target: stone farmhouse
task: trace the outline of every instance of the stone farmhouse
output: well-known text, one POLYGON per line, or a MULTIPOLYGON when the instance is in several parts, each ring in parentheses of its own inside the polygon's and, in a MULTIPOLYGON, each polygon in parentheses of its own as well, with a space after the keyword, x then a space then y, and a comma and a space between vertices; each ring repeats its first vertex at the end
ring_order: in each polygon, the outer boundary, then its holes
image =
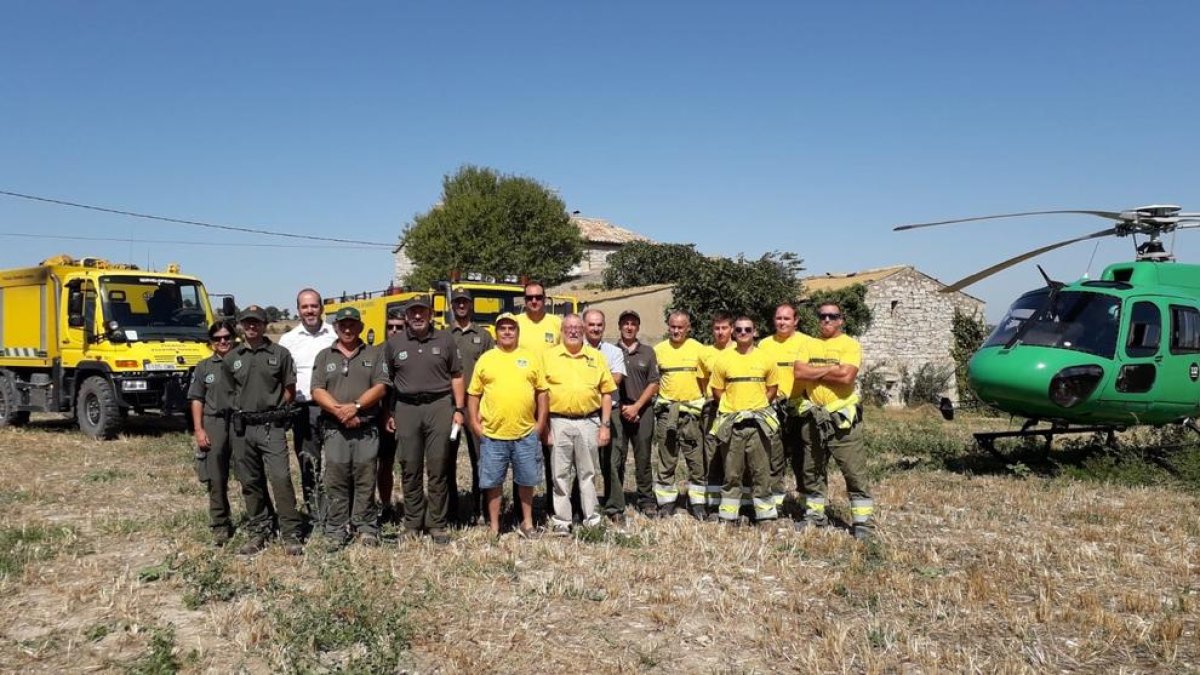
MULTIPOLYGON (((578 266, 572 270, 570 285, 577 286, 601 282, 607 263, 608 257, 630 241, 650 241, 648 238, 602 219, 585 217, 576 214, 571 216, 571 221, 579 230, 584 242, 584 255, 578 266)), ((404 278, 413 270, 414 266, 400 245, 393 249, 394 259, 394 282, 398 285, 402 285, 404 278)), ((514 274, 521 273, 517 269, 514 274)))
MULTIPOLYGON (((857 284, 866 285, 866 301, 872 312, 872 322, 865 334, 859 337, 863 350, 863 372, 874 366, 879 368, 889 384, 889 402, 900 403, 896 385, 902 368, 912 373, 926 363, 955 367, 951 351, 953 346, 952 319, 956 309, 969 315, 984 317, 985 302, 963 292, 939 293, 945 284, 908 264, 841 274, 828 274, 804 278, 802 282, 805 295, 824 290, 835 290, 857 284)), ((952 379, 947 396, 957 403, 957 392, 952 379)))

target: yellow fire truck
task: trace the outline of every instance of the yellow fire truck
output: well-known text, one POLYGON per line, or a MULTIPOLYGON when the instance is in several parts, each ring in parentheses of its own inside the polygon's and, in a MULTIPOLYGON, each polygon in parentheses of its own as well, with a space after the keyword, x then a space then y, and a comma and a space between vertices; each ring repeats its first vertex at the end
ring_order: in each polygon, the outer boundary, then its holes
MULTIPOLYGON (((159 410, 165 414, 186 409, 186 389, 194 366, 209 355, 206 329, 215 316, 205 289, 197 278, 180 274, 175 264, 163 272, 143 271, 133 265, 112 263, 99 258, 58 256, 33 267, 0 271, 0 426, 26 424, 32 412, 64 412, 73 415, 82 431, 95 438, 113 438, 118 432, 127 413, 159 410)), ((225 297, 224 314, 234 314, 233 298, 225 297)))
MULTIPOLYGON (((524 309, 524 286, 515 276, 498 281, 475 274, 468 274, 466 279, 436 282, 434 289, 422 291, 392 287, 386 290, 331 297, 324 299, 324 312, 328 320, 342 307, 354 307, 360 311, 364 324, 363 339, 370 344, 381 343, 386 337, 385 324, 389 311, 401 309, 410 299, 421 296, 431 303, 433 324, 438 328, 446 328, 453 320, 450 304, 450 296, 456 290, 466 290, 472 295, 475 324, 486 326, 494 336, 494 322, 499 315, 506 312, 519 313, 524 309)), ((563 315, 579 312, 579 300, 573 296, 547 296, 547 312, 563 315)))

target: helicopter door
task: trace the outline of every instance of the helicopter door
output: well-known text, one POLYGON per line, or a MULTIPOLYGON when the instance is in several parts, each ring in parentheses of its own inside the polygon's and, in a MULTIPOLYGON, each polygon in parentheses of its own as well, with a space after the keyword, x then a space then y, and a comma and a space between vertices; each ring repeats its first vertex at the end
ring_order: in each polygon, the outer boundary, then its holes
POLYGON ((1166 353, 1160 373, 1159 399, 1180 405, 1179 415, 1193 416, 1200 413, 1200 308, 1172 303, 1169 307, 1170 331, 1166 353))
POLYGON ((1128 321, 1122 350, 1117 359, 1118 370, 1111 395, 1113 399, 1122 403, 1124 408, 1135 415, 1143 413, 1159 400, 1158 390, 1159 366, 1163 360, 1161 353, 1162 331, 1162 312, 1152 301, 1140 300, 1132 303, 1132 309, 1127 313, 1128 321))

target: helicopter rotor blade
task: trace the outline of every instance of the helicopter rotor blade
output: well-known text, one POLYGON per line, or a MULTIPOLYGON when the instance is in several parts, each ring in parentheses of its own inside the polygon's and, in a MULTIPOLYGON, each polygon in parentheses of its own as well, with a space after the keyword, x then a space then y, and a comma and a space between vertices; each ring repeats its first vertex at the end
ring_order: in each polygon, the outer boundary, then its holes
POLYGON ((1115 235, 1118 231, 1115 227, 1105 230, 1044 246, 1021 254, 973 274, 941 289, 942 294, 956 292, 981 280, 1038 255, 1081 241, 1115 235))
MULTIPOLYGON (((1091 215, 1113 220, 1121 221, 1125 219, 1126 214, 1119 212, 1088 210, 1050 210, 1044 211, 1023 212, 964 218, 903 225, 893 227, 894 231, 902 231, 940 225, 997 219, 1041 215, 1074 214, 1091 215)), ((1194 214, 1179 214, 1183 215, 1196 215, 1194 214)))

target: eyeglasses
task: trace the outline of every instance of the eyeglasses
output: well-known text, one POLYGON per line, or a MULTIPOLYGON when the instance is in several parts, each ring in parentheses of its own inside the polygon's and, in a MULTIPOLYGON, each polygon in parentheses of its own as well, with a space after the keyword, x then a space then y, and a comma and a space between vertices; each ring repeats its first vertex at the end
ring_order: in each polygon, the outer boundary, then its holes
POLYGON ((400 330, 404 328, 404 324, 394 324, 390 323, 386 325, 386 329, 390 331, 400 330))
POLYGON ((535 300, 542 301, 546 298, 544 294, 526 294, 523 298, 527 301, 533 301, 535 300))
POLYGON ((836 321, 842 318, 842 313, 819 313, 818 316, 820 320, 825 321, 836 321))
POLYGON ((213 336, 209 339, 213 342, 233 342, 233 336, 229 335, 222 335, 220 336, 213 336))
POLYGON ((754 327, 734 327, 733 330, 734 333, 743 334, 750 334, 754 332, 754 327))

